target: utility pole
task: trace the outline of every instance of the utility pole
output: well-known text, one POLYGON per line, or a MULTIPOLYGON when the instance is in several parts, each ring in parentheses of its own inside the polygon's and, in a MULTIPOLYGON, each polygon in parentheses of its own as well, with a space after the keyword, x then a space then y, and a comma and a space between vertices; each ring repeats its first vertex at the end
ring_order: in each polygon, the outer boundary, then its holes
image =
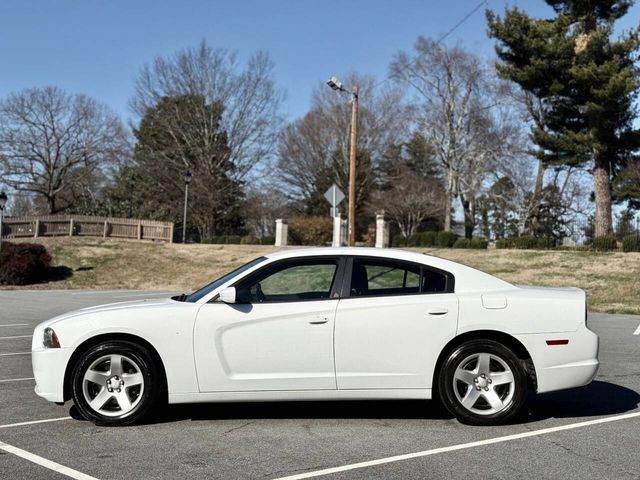
MULTIPOLYGON (((354 85, 351 89, 351 101, 352 105, 351 124, 350 149, 349 170, 348 205, 348 246, 352 247, 355 246, 355 208, 356 186, 356 165, 357 143, 358 121, 358 88, 354 85)), ((344 92, 349 92, 336 77, 332 77, 327 81, 327 85, 335 91, 344 92)))
POLYGON ((187 214, 188 191, 192 178, 192 174, 189 170, 184 173, 185 188, 184 205, 183 219, 182 240, 182 244, 186 243, 187 214))
POLYGON ((358 90, 357 86, 352 86, 352 104, 351 127, 350 150, 349 175, 348 208, 348 246, 352 247, 355 246, 355 217, 356 183, 356 165, 357 143, 358 121, 358 90))

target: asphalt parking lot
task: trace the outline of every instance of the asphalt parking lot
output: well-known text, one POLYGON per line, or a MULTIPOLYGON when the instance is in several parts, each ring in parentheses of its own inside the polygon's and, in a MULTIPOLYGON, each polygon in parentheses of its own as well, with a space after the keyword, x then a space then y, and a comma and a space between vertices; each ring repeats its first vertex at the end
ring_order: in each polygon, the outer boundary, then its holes
POLYGON ((600 335, 600 372, 590 387, 530 397, 523 414, 514 424, 498 427, 468 427, 451 418, 436 402, 400 401, 370 402, 307 402, 197 405, 169 407, 161 417, 146 425, 120 428, 97 427, 79 418, 70 402, 61 408, 35 396, 29 354, 31 333, 36 324, 59 313, 91 305, 166 295, 160 292, 110 291, 22 291, 0 291, 0 479, 197 479, 204 478, 243 479, 316 478, 339 479, 376 478, 560 478, 567 479, 602 478, 640 478, 640 334, 640 317, 619 315, 590 314, 589 326, 600 335))

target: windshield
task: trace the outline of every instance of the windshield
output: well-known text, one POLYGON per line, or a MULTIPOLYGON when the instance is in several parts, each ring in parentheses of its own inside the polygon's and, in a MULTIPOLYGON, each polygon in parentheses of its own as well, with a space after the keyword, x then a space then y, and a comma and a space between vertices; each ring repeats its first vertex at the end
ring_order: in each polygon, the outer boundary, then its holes
POLYGON ((266 260, 266 257, 260 257, 251 261, 228 273, 186 297, 183 301, 194 303, 196 302, 223 284, 230 280, 235 276, 266 260))

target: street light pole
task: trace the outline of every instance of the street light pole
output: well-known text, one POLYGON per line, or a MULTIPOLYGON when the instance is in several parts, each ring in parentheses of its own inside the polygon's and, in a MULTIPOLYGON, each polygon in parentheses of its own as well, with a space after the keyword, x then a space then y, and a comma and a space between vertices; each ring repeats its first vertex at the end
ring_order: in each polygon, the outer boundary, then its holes
POLYGON ((358 120, 358 89, 356 85, 352 89, 352 105, 351 128, 350 151, 349 178, 348 207, 348 246, 355 246, 355 217, 356 183, 356 164, 357 142, 358 120))
POLYGON ((188 192, 189 185, 192 179, 192 175, 190 171, 187 170, 184 175, 185 187, 184 207, 183 218, 183 226, 182 239, 182 243, 186 243, 187 212, 188 192))
POLYGON ((6 205, 8 198, 5 192, 3 191, 1 192, 0 193, 0 250, 1 252, 2 242, 3 227, 4 213, 4 209, 6 205))
MULTIPOLYGON (((357 143, 358 121, 359 110, 358 101, 358 86, 353 86, 350 93, 352 98, 351 102, 352 106, 351 119, 350 151, 349 168, 348 208, 348 246, 355 246, 355 214, 356 180, 356 165, 357 143)), ((334 90, 343 92, 347 92, 342 83, 335 78, 337 77, 331 77, 326 83, 334 90)))

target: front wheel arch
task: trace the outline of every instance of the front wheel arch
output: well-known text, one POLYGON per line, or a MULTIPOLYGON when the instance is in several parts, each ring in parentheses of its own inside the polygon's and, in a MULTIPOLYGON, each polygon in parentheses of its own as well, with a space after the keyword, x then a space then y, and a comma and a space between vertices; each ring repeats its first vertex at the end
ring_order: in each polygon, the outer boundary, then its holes
POLYGON ((528 379, 529 387, 533 392, 537 391, 537 378, 534 364, 531 356, 526 348, 519 340, 512 336, 503 332, 492 330, 476 330, 463 333, 455 337, 447 343, 440 353, 433 373, 432 382, 432 398, 438 398, 438 381, 443 363, 452 351, 462 344, 472 340, 492 340, 502 344, 513 352, 522 362, 528 379))
POLYGON ((67 364, 65 371, 63 389, 64 394, 63 398, 65 402, 71 399, 71 383, 73 370, 81 355, 91 348, 99 344, 110 341, 125 341, 133 343, 143 347, 149 351, 153 357, 153 361, 156 363, 161 374, 160 378, 162 386, 162 397, 165 402, 168 400, 168 385, 165 367, 159 354, 155 348, 146 340, 141 337, 132 334, 120 333, 109 333, 97 335, 86 340, 77 347, 72 354, 67 364))

